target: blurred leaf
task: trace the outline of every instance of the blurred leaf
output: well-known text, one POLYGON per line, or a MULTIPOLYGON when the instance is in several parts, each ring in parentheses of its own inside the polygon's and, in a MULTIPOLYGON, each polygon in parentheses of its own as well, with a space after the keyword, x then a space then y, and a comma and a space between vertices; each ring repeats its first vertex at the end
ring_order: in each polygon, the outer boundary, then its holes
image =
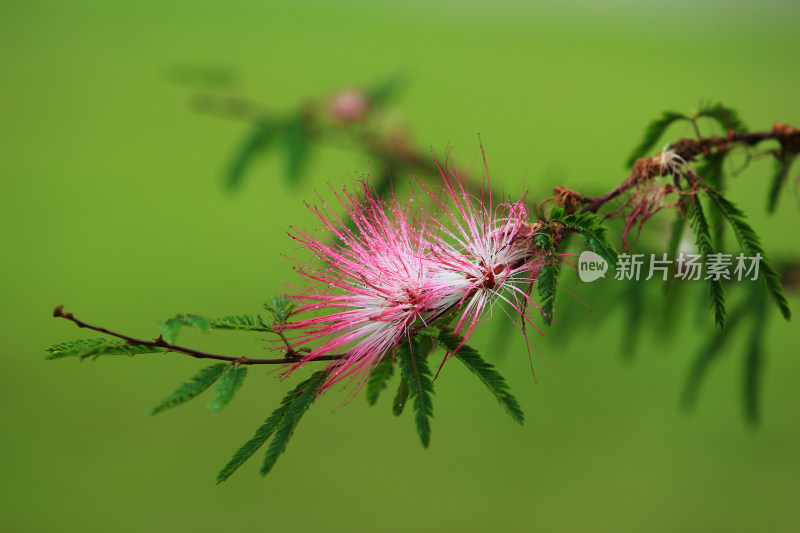
POLYGON ((645 296, 646 284, 636 280, 629 280, 624 283, 627 285, 624 295, 625 309, 627 316, 622 334, 621 353, 622 357, 630 359, 635 355, 636 349, 643 329, 643 320, 648 307, 645 304, 645 296))
POLYGON ((296 185, 300 180, 308 159, 310 150, 310 143, 303 119, 300 117, 295 117, 286 123, 283 136, 285 153, 285 171, 288 183, 296 185))
POLYGON ((293 404, 297 401, 305 402, 309 393, 313 396, 327 375, 325 371, 316 372, 308 379, 300 383, 282 399, 281 403, 257 430, 254 436, 234 453, 233 457, 217 476, 217 484, 225 481, 265 443, 275 432, 282 420, 291 413, 293 404))
POLYGON ((197 396, 208 388, 219 378, 229 365, 225 363, 219 363, 203 369, 189 381, 183 383, 171 394, 155 406, 150 409, 148 414, 153 415, 186 402, 197 396))
POLYGON ((397 358, 403 379, 408 386, 408 396, 414 400, 415 420, 420 439, 424 448, 429 446, 431 432, 429 419, 433 414, 432 400, 433 388, 430 369, 428 367, 426 358, 433 346, 429 337, 416 337, 409 339, 404 339, 398 347, 397 358))
POLYGON ((257 156, 263 154, 277 136, 277 129, 274 123, 265 119, 263 119, 254 125, 240 143, 228 170, 225 182, 225 187, 229 190, 235 190, 241 185, 244 176, 257 156))
POLYGON ((366 398, 369 405, 374 405, 377 401, 380 392, 386 388, 388 381, 393 374, 394 366, 394 361, 390 354, 386 354, 374 367, 371 372, 367 381, 366 388, 366 398))
POLYGON ((216 396, 208 405, 208 409, 214 412, 218 412, 230 402, 236 392, 241 386, 247 374, 247 368, 234 363, 228 366, 228 367, 216 383, 215 388, 216 396))
POLYGON ((120 339, 106 340, 105 338, 96 338, 92 339, 68 341, 50 346, 47 350, 50 354, 45 358, 49 360, 75 356, 84 359, 88 357, 103 355, 134 355, 146 353, 158 353, 166 351, 163 348, 138 345, 129 345, 126 340, 120 339))
POLYGON ((760 387, 763 362, 763 335, 765 330, 768 311, 766 307, 766 298, 763 292, 754 290, 750 303, 754 316, 746 351, 743 378, 743 401, 745 418, 751 425, 757 425, 760 420, 760 387))
POLYGON ((708 195, 728 220, 744 252, 750 257, 761 256, 759 268, 765 282, 784 318, 788 321, 791 316, 791 311, 785 297, 780 277, 771 265, 761 245, 760 240, 755 232, 747 222, 745 214, 734 204, 714 190, 708 190, 708 195))
POLYGON ((245 331, 268 332, 273 332, 272 328, 266 325, 260 315, 253 316, 248 314, 233 316, 227 316, 209 321, 210 327, 214 329, 237 330, 245 331))
POLYGON ((733 310, 728 318, 728 323, 725 329, 716 329, 712 336, 696 355, 685 386, 682 398, 682 402, 685 407, 690 408, 696 404, 700 388, 706 377, 711 364, 717 359, 728 340, 737 331, 737 327, 748 312, 748 306, 746 302, 739 305, 733 310))
POLYGON ((676 216, 671 226, 670 233, 670 237, 667 249, 668 257, 677 257, 680 246, 686 226, 686 215, 680 209, 676 212, 676 216))
MULTIPOLYGON (((378 181, 373 183, 373 188, 376 197, 386 200, 390 198, 393 191, 392 184, 392 169, 389 167, 382 172, 378 181)), ((348 217, 348 222, 352 222, 349 219, 348 217)))
POLYGON ((307 381, 307 385, 299 391, 292 393, 286 404, 286 410, 277 423, 274 433, 274 437, 269 444, 260 472, 262 476, 266 475, 274 466, 280 455, 284 452, 291 437, 302 417, 315 400, 319 387, 324 383, 328 376, 327 371, 316 371, 307 381))
POLYGON ((626 167, 632 167, 636 160, 647 155, 656 144, 668 127, 673 123, 680 120, 689 120, 688 116, 675 112, 664 112, 660 118, 655 120, 649 124, 640 143, 631 154, 626 162, 626 167))
POLYGON ((474 374, 480 379, 510 416, 520 424, 524 423, 524 415, 515 397, 510 393, 509 388, 503 377, 495 370, 493 366, 485 361, 473 347, 463 344, 464 339, 458 335, 441 330, 438 338, 442 345, 464 364, 474 374))
POLYGON ((703 117, 707 117, 717 121, 726 133, 731 130, 738 132, 746 132, 747 128, 741 120, 736 110, 726 107, 722 103, 714 105, 709 104, 702 107, 695 115, 696 118, 703 117))
POLYGON ((399 92, 402 85, 402 78, 398 75, 394 75, 373 86, 367 90, 368 100, 370 104, 379 107, 384 105, 390 100, 396 96, 399 92))
POLYGON ((549 216, 549 220, 557 220, 563 217, 565 212, 563 207, 561 206, 554 206, 550 211, 549 216))
POLYGON ((164 341, 169 344, 174 344, 181 327, 181 321, 177 318, 171 318, 165 321, 159 320, 161 331, 161 336, 164 341))
POLYGON ((203 317, 195 315, 180 314, 175 317, 171 318, 166 321, 159 321, 161 329, 161 335, 163 340, 169 344, 174 344, 182 325, 193 327, 203 332, 207 332, 211 329, 209 321, 203 317))
POLYGON ((772 214, 776 209, 781 190, 787 180, 790 168, 796 156, 795 154, 787 154, 780 158, 775 158, 775 168, 769 194, 767 211, 772 214))

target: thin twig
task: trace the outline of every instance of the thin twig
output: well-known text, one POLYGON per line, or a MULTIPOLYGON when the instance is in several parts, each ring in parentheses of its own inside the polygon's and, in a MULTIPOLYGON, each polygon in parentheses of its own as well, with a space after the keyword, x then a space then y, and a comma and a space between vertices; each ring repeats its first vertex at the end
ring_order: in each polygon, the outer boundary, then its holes
MULTIPOLYGON (((291 355, 281 358, 270 359, 229 356, 209 353, 178 345, 167 343, 161 336, 153 340, 147 340, 139 339, 111 331, 105 328, 91 325, 77 318, 71 313, 63 311, 63 306, 57 306, 53 312, 53 316, 69 320, 81 328, 89 329, 125 340, 131 346, 145 346, 161 348, 167 351, 182 353, 198 359, 210 359, 231 362, 246 365, 273 365, 302 362, 304 358, 297 355, 291 355)), ((335 361, 345 358, 346 354, 330 354, 316 357, 308 361, 335 361)))

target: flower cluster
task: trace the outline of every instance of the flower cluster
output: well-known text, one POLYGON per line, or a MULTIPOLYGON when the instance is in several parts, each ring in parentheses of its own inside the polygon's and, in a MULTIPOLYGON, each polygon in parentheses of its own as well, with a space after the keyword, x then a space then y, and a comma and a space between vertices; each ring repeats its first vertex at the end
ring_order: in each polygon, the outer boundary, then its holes
POLYGON ((442 319, 454 321, 453 331, 466 339, 490 313, 495 303, 504 302, 524 320, 533 284, 543 260, 533 244, 534 232, 528 221, 527 209, 522 202, 493 205, 491 193, 475 195, 469 193, 456 170, 439 166, 441 183, 432 187, 419 183, 420 194, 412 194, 407 202, 401 202, 393 195, 388 202, 380 199, 367 183, 361 183, 361 196, 345 192, 337 196, 344 209, 344 217, 311 206, 323 224, 325 239, 301 232, 292 236, 315 255, 322 265, 301 265, 298 272, 319 283, 313 289, 292 296, 302 304, 296 314, 318 314, 287 323, 283 330, 297 333, 291 340, 293 350, 306 352, 302 361, 291 368, 290 372, 305 362, 325 354, 343 353, 343 357, 330 365, 330 377, 323 388, 349 377, 366 376, 375 365, 415 331, 442 319))

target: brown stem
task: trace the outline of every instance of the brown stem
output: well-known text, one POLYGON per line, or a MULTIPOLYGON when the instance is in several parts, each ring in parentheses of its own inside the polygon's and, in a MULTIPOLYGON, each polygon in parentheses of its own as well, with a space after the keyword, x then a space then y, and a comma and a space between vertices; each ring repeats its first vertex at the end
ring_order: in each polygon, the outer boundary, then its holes
MULTIPOLYGON (((168 343, 160 336, 153 340, 147 340, 139 339, 111 331, 105 328, 91 325, 78 319, 71 313, 63 311, 63 306, 57 306, 53 312, 53 316, 67 319, 81 328, 85 328, 125 340, 129 345, 162 348, 167 351, 182 353, 198 359, 210 359, 247 365, 296 363, 303 361, 302 357, 295 354, 280 358, 269 359, 229 356, 209 353, 196 350, 186 347, 168 343)), ((346 354, 330 354, 316 357, 312 361, 333 361, 345 358, 346 354)))

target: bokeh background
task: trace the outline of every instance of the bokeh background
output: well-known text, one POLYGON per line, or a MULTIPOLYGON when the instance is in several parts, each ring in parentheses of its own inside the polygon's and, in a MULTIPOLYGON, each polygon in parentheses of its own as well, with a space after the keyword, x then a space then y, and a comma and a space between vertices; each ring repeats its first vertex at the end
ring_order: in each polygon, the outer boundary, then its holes
MULTIPOLYGON (((768 323, 762 423, 758 430, 745 425, 741 411, 742 338, 735 337, 704 386, 696 412, 679 409, 680 390, 706 331, 687 308, 666 340, 651 323, 634 353, 620 353, 628 322, 615 303, 600 298, 534 343, 559 372, 535 355, 538 383, 534 385, 520 334, 499 351, 496 324, 486 324, 473 342, 506 376, 528 416, 524 428, 508 419, 473 377, 453 363, 437 381, 432 446, 422 450, 410 416, 392 417, 387 396, 371 409, 361 396, 344 406, 345 393, 328 393, 310 410, 274 471, 262 480, 255 460, 219 487, 214 475, 292 386, 261 367, 253 370, 236 400, 218 416, 206 412, 203 399, 150 419, 144 412, 203 364, 180 355, 45 362, 44 347, 85 334, 49 316, 58 303, 87 320, 143 337, 157 335, 157 319, 188 311, 208 316, 252 312, 291 279, 288 256, 298 252, 286 233, 289 226, 316 227, 303 203, 367 173, 368 157, 328 148, 316 152, 304 184, 287 187, 277 161, 263 159, 236 196, 223 192, 222 174, 245 125, 196 113, 189 104, 194 92, 169 74, 176 65, 221 66, 239 75, 243 94, 275 109, 290 109, 307 96, 321 97, 339 87, 374 82, 399 70, 410 82, 394 110, 411 126, 418 144, 442 152, 449 145, 462 161, 476 158, 480 133, 495 183, 543 199, 555 184, 602 192, 626 176, 622 163, 650 120, 666 109, 688 111, 709 98, 737 108, 751 129, 768 129, 775 120, 800 125, 797 2, 524 3, 520 2, 324 2, 94 1, 49 2, 1 0, 0 5, 0 211, 2 367, 0 374, 0 527, 1 531, 530 531, 788 531, 798 528, 800 329, 774 318, 768 323)), ((764 215, 769 162, 756 162, 733 182, 731 198, 744 207, 774 257, 797 255, 798 202, 787 192, 775 216, 764 215)), ((182 339, 199 347, 237 353, 264 353, 265 343, 248 335, 216 333, 206 338, 185 331, 182 339)))

